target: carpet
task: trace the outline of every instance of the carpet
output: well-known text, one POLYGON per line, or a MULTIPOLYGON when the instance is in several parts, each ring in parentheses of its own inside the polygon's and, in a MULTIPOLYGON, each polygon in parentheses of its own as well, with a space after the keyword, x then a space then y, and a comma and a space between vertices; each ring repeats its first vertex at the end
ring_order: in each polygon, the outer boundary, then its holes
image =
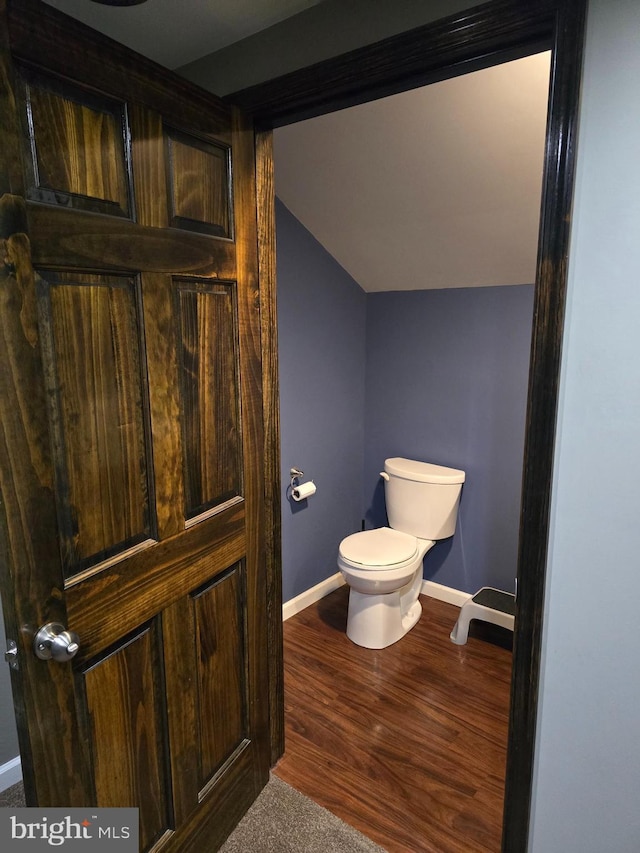
POLYGON ((24 789, 21 781, 11 787, 0 792, 0 807, 5 808, 20 808, 25 806, 24 789))
POLYGON ((353 828, 272 774, 268 783, 242 820, 222 847, 219 853, 386 853, 382 848, 353 828))
MULTIPOLYGON (((326 810, 272 774, 270 780, 244 817, 222 847, 218 853, 386 853, 382 848, 326 810)), ((0 807, 24 807, 24 793, 20 783, 0 793, 0 807)))

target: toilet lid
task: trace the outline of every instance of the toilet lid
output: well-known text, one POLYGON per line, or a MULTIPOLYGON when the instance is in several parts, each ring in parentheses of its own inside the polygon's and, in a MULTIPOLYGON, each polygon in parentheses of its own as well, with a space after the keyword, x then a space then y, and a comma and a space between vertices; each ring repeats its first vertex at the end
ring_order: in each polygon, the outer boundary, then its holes
POLYGON ((410 560, 417 552, 417 541, 415 537, 387 527, 356 533, 347 537, 341 542, 339 551, 341 557, 353 563, 357 563, 372 567, 385 567, 410 560))

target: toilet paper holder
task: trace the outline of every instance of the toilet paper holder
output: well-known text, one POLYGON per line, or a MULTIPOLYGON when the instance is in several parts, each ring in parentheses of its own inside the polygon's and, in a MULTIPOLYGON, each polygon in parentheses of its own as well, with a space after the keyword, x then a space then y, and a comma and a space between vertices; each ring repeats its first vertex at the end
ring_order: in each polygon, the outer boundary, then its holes
POLYGON ((304 472, 298 468, 292 467, 290 470, 291 479, 289 495, 292 500, 297 503, 306 503, 307 499, 316 493, 316 487, 313 480, 301 484, 300 479, 304 476, 304 472))
POLYGON ((299 479, 304 476, 304 472, 296 467, 292 467, 290 470, 290 476, 291 478, 290 485, 292 491, 299 483, 299 479))

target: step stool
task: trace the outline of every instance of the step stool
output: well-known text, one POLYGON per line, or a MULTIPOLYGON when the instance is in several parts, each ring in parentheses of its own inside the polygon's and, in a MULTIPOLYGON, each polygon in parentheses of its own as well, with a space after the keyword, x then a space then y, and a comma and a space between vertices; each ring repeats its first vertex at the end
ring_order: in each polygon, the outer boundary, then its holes
POLYGON ((513 594, 489 587, 483 587, 463 604, 458 619, 450 637, 453 643, 463 645, 467 643, 469 624, 472 619, 483 620, 513 631, 514 627, 515 605, 515 598, 513 594))

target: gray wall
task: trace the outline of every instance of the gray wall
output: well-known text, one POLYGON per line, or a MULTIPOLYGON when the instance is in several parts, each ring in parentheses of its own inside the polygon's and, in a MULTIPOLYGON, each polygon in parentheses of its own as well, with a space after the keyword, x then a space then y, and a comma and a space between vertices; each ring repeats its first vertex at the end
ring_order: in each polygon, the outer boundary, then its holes
MULTIPOLYGON (((19 751, 14 715, 9 666, 0 659, 0 765, 4 764, 17 756, 19 751)), ((6 636, 4 622, 1 605, 0 607, 0 644, 4 643, 6 636)), ((2 645, 2 651, 6 650, 6 645, 2 645)))
POLYGON ((464 469, 466 474, 455 537, 437 544, 425 559, 425 578, 467 592, 475 592, 484 584, 513 592, 516 571, 525 420, 533 304, 533 285, 526 285, 367 294, 367 345, 364 498, 368 524, 375 527, 386 523, 383 488, 378 475, 385 457, 398 455, 464 469))
POLYGON ((337 572, 337 548, 342 538, 360 528, 364 437, 365 295, 359 286, 300 224, 284 205, 277 201, 278 325, 280 368, 282 476, 283 486, 289 482, 289 469, 295 465, 305 472, 305 480, 314 479, 318 492, 306 501, 295 503, 283 489, 282 503, 283 599, 288 600, 337 572))
POLYGON ((465 9, 472 5, 466 0, 325 0, 320 4, 253 36, 177 69, 183 76, 222 96, 257 83, 309 65, 318 61, 341 54, 465 9))
POLYGON ((547 590, 540 719, 537 736, 534 802, 530 850, 534 853, 603 853, 637 853, 640 847, 640 566, 638 533, 640 512, 640 355, 638 326, 640 321, 640 111, 640 3, 636 0, 590 0, 581 117, 578 144, 578 168, 569 270, 570 287, 564 347, 547 590))

